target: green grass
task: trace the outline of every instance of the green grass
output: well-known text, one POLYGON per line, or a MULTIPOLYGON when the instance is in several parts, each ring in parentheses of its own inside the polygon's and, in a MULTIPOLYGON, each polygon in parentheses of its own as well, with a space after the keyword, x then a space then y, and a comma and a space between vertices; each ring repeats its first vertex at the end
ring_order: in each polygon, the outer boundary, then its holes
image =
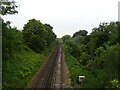
POLYGON ((25 88, 27 86, 28 82, 30 82, 31 79, 36 73, 45 60, 46 58, 46 56, 42 54, 38 54, 29 49, 30 48, 25 47, 22 51, 21 49, 21 52, 15 54, 15 57, 9 60, 3 61, 3 78, 2 76, 3 80, 3 88, 25 88))
POLYGON ((93 71, 89 71, 85 69, 81 68, 81 67, 78 61, 77 62, 77 58, 76 60, 72 55, 68 54, 65 55, 65 60, 68 66, 68 68, 70 72, 71 86, 74 88, 95 88, 93 87, 94 85, 96 89, 99 85, 99 83, 97 83, 97 81, 93 78, 95 77, 91 74, 93 73, 89 73, 93 71), (78 76, 85 76, 85 81, 81 84, 82 85, 78 84, 78 76))
POLYGON ((72 56, 70 55, 66 55, 65 58, 65 62, 66 60, 70 73, 71 83, 72 87, 76 87, 77 85, 77 80, 79 75, 85 75, 81 72, 82 70, 82 69, 79 65, 78 61, 72 56))
POLYGON ((117 70, 118 66, 117 66, 118 64, 116 63, 119 63, 117 57, 118 59, 119 51, 119 45, 115 45, 113 48, 113 46, 108 48, 106 51, 106 52, 99 56, 96 56, 94 60, 94 63, 90 64, 93 66, 88 68, 84 67, 80 67, 83 65, 80 65, 76 58, 74 58, 71 54, 65 53, 65 59, 67 63, 70 73, 71 82, 71 86, 74 88, 109 88, 113 87, 111 88, 116 88, 120 87, 120 85, 118 79, 117 80, 118 74, 119 72, 117 70), (79 85, 78 82, 78 76, 85 76, 85 81, 81 84, 83 85, 79 85), (102 61, 100 60, 104 61, 104 63, 99 61, 102 61), (103 65, 105 66, 101 68, 102 65, 103 65), (109 57, 112 55, 114 57, 109 57), (116 80, 116 82, 113 81, 116 80), (113 62, 110 61, 112 60, 113 62), (115 53, 112 53, 113 52, 115 53))

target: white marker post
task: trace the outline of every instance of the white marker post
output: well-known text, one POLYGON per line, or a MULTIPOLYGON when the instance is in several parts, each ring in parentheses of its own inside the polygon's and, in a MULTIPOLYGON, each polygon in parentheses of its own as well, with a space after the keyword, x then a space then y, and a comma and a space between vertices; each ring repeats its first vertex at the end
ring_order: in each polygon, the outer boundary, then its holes
POLYGON ((82 83, 85 79, 85 76, 79 76, 79 83, 82 84, 82 83))

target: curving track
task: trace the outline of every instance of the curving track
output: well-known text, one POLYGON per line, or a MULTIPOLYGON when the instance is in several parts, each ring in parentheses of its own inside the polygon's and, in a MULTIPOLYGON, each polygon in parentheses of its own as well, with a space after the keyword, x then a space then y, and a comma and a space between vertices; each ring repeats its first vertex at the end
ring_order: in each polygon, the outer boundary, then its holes
POLYGON ((58 88, 56 89, 60 88, 58 89, 68 88, 69 84, 68 78, 67 75, 67 68, 64 60, 64 56, 63 52, 61 48, 61 43, 59 43, 56 48, 52 51, 50 56, 49 56, 47 60, 42 67, 38 72, 36 76, 29 86, 27 87, 32 89, 36 88, 43 89, 47 88, 51 89, 55 89, 58 88))

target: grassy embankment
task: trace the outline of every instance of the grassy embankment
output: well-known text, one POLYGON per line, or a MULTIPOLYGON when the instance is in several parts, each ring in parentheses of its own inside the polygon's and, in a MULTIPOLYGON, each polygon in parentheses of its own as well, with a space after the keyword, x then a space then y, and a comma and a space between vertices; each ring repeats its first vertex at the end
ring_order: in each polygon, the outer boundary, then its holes
POLYGON ((3 64, 3 88, 25 88, 32 78, 36 73, 38 70, 42 65, 46 59, 49 54, 51 50, 52 49, 50 49, 45 52, 44 53, 46 54, 42 54, 36 53, 27 47, 25 45, 24 50, 23 48, 20 52, 16 53, 15 57, 10 60, 4 61, 3 64))
POLYGON ((90 77, 92 77, 87 74, 88 72, 82 69, 78 62, 73 56, 69 54, 70 55, 65 55, 65 60, 66 62, 70 73, 71 85, 73 88, 79 88, 80 86, 81 85, 77 84, 78 80, 78 76, 87 76, 87 79, 86 79, 88 82, 90 77))
POLYGON ((76 58, 66 52, 65 55, 65 59, 68 66, 69 72, 70 70, 71 86, 74 88, 104 88, 102 87, 107 88, 111 87, 114 88, 119 88, 119 82, 115 79, 111 79, 114 78, 120 78, 118 77, 119 73, 117 70, 119 70, 118 67, 118 62, 119 64, 118 57, 120 54, 120 45, 118 44, 113 46, 107 48, 107 50, 105 52, 98 56, 96 56, 94 62, 93 61, 91 65, 91 69, 86 68, 86 67, 81 65, 76 58), (78 76, 85 76, 85 81, 80 85, 78 82, 78 76), (100 64, 102 63, 103 65, 107 63, 107 65, 103 66, 100 64), (104 67, 104 68, 101 69, 101 67, 104 67), (114 53, 111 52, 115 51, 114 52, 114 53), (98 68, 95 67, 98 66, 98 68), (97 61, 99 60, 100 62, 97 61), (111 56, 112 54, 112 58, 111 56))

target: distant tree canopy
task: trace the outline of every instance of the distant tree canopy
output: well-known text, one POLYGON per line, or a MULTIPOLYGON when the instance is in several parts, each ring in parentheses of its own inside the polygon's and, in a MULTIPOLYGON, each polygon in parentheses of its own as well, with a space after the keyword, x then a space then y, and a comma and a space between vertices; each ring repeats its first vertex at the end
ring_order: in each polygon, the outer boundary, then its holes
POLYGON ((78 32, 74 33, 73 37, 80 36, 81 35, 82 36, 86 36, 88 32, 85 30, 79 30, 78 32))
POLYGON ((65 41, 71 39, 71 36, 69 35, 65 35, 62 37, 63 43, 67 42, 65 41))
POLYGON ((43 24, 38 20, 34 19, 30 19, 32 20, 29 20, 27 24, 24 25, 24 28, 22 32, 23 32, 23 37, 25 41, 25 42, 29 47, 37 52, 40 52, 44 50, 45 48, 46 47, 51 45, 49 44, 51 44, 55 41, 56 37, 55 33, 52 31, 53 27, 52 27, 48 24, 43 24))
POLYGON ((19 12, 15 9, 19 6, 17 6, 15 1, 1 0, 0 3, 0 13, 1 15, 14 14, 18 13, 19 12))

